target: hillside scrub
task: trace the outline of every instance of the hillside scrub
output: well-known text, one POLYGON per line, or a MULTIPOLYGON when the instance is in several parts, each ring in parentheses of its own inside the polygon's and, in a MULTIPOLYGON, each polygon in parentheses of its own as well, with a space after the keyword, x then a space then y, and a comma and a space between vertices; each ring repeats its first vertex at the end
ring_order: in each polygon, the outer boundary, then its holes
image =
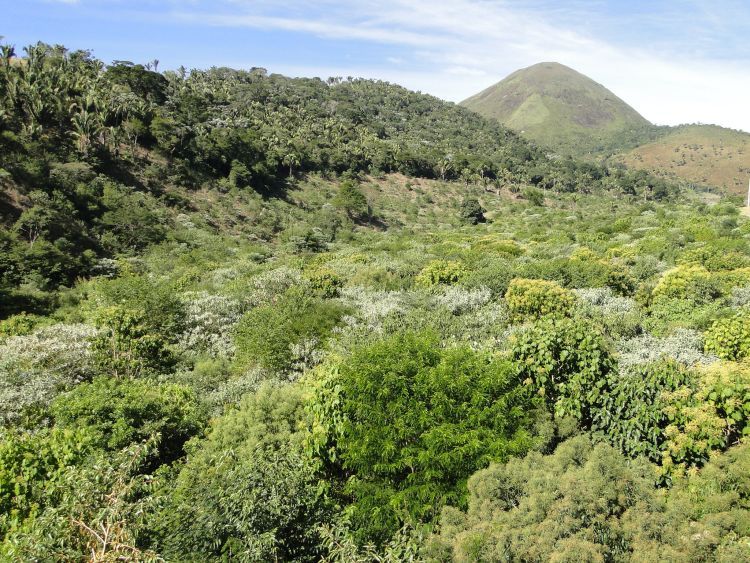
POLYGON ((257 68, 242 72, 224 68, 161 73, 131 62, 105 65, 85 52, 37 44, 18 57, 6 46, 0 56, 0 560, 266 561, 543 560, 745 560, 748 549, 748 442, 750 411, 747 320, 750 301, 750 223, 732 204, 640 172, 561 158, 464 108, 381 81, 288 78, 257 68))

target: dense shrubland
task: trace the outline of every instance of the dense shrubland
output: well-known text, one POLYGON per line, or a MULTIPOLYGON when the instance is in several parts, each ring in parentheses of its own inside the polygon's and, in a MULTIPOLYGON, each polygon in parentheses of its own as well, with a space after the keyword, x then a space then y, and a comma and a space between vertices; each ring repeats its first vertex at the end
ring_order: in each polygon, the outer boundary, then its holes
POLYGON ((750 431, 750 224, 731 206, 625 171, 599 169, 545 154, 502 128, 451 104, 371 80, 306 80, 224 69, 164 74, 126 63, 104 67, 89 55, 39 45, 20 60, 4 50, 1 73, 0 229, 0 558, 11 560, 365 561, 628 560, 746 560, 750 551, 750 492, 747 437, 750 431))

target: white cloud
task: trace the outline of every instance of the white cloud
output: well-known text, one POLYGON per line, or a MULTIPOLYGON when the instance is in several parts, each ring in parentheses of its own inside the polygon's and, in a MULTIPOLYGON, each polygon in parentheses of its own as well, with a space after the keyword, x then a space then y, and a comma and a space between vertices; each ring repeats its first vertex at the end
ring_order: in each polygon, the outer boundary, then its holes
MULTIPOLYGON (((459 101, 490 85, 516 69, 542 61, 557 61, 570 66, 605 85, 649 119, 660 124, 673 124, 697 121, 750 130, 750 113, 747 109, 747 95, 750 90, 747 60, 732 61, 692 50, 664 39, 646 46, 617 43, 591 35, 576 22, 585 21, 584 13, 592 3, 582 0, 572 16, 559 11, 547 1, 493 0, 459 0, 440 2, 433 0, 353 0, 349 2, 297 0, 280 4, 262 0, 234 0, 209 14, 183 11, 175 15, 181 19, 213 25, 293 31, 331 39, 366 41, 400 47, 404 54, 390 58, 382 68, 338 68, 334 74, 383 78, 454 101, 459 101), (419 70, 393 69, 396 60, 419 61, 419 70)), ((705 25, 721 29, 726 23, 713 5, 703 0, 690 0, 689 4, 703 14, 705 25)), ((741 4, 735 4, 734 19, 745 17, 750 23, 750 13, 742 13, 741 4)), ((700 43, 708 45, 718 37, 710 33, 710 27, 700 43)), ((301 74, 319 74, 322 68, 296 68, 301 74)), ((655 16, 652 25, 668 25, 655 16)), ((693 12, 675 16, 688 21, 693 12)), ((295 67, 272 69, 287 73, 295 67)))

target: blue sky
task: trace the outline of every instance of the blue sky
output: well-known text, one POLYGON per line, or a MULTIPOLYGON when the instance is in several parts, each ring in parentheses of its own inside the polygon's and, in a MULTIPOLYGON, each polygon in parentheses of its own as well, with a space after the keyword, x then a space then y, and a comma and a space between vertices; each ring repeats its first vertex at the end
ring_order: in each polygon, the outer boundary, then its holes
POLYGON ((226 66, 241 68, 263 66, 271 71, 297 76, 360 76, 384 79, 458 102, 519 68, 550 59, 567 64, 608 87, 652 121, 662 124, 693 122, 713 123, 750 131, 750 39, 750 2, 746 0, 455 0, 447 3, 433 0, 316 0, 26 0, 20 1, 0 0, 0 35, 19 48, 37 40, 89 49, 106 62, 120 59, 142 62, 159 59, 160 68, 226 66))

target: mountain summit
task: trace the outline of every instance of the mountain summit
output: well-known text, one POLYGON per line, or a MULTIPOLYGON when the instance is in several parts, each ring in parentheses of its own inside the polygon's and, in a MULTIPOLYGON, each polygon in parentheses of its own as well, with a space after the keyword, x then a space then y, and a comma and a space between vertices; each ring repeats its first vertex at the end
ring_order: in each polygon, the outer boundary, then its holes
POLYGON ((645 118, 609 90, 586 76, 564 65, 553 62, 544 62, 516 71, 496 84, 462 102, 462 105, 477 112, 486 117, 493 118, 536 141, 566 153, 579 154, 603 151, 613 147, 637 142, 652 126, 645 118))

